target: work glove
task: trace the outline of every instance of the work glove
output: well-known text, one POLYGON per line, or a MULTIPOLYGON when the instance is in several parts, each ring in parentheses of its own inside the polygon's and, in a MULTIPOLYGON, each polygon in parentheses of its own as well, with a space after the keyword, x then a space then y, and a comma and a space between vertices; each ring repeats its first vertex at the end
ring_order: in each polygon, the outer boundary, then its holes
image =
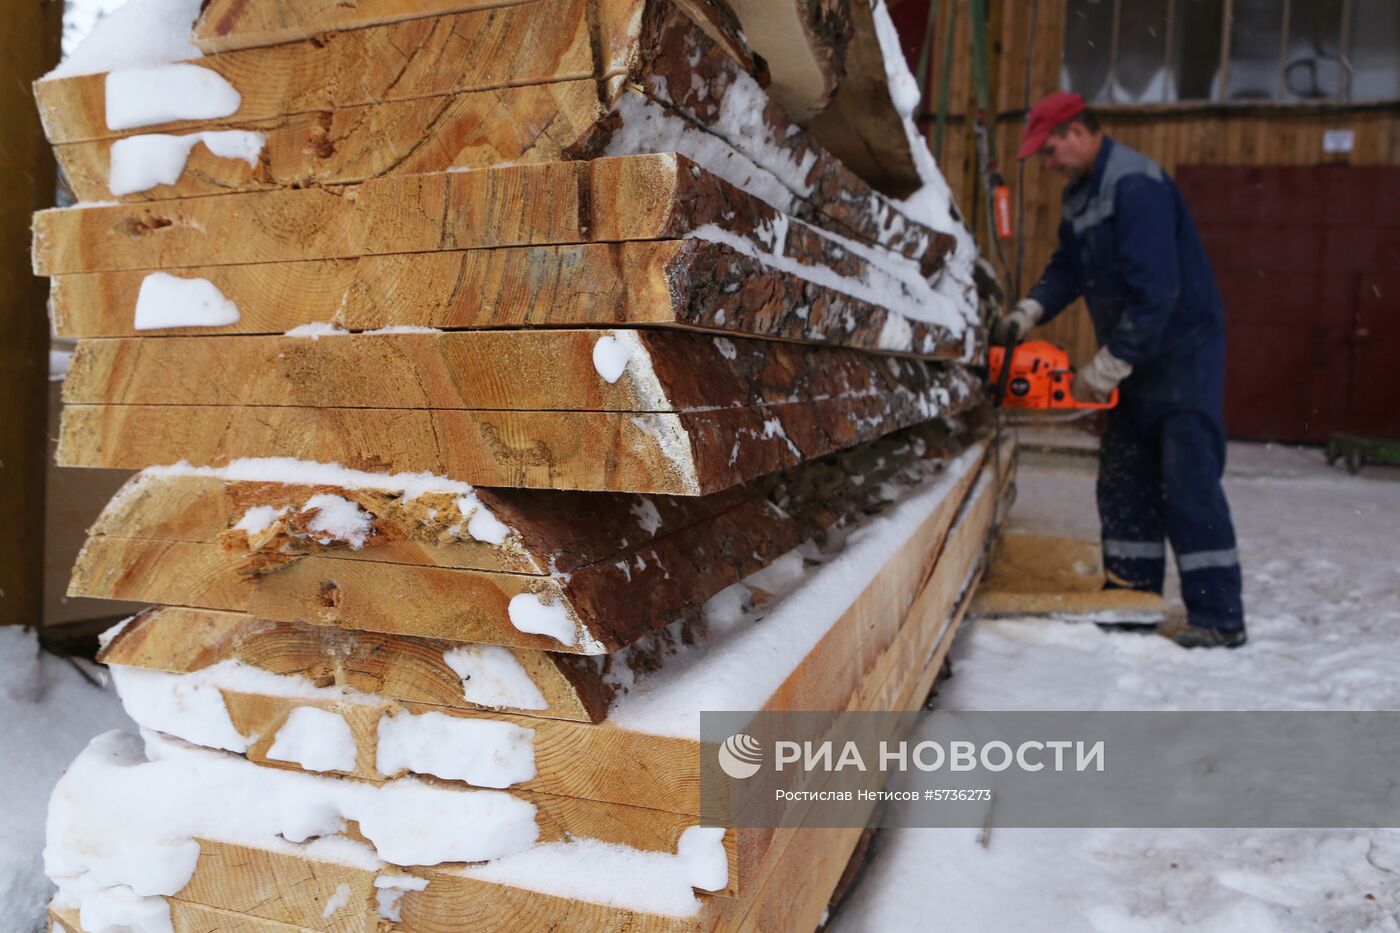
POLYGON ((1027 298, 1020 301, 1011 312, 995 320, 992 324, 990 332, 990 340, 994 345, 1007 346, 1014 342, 1018 342, 1039 321, 1044 311, 1043 306, 1034 299, 1027 298))
POLYGON ((1074 400, 1086 403, 1103 403, 1108 401, 1112 392, 1132 371, 1132 365, 1116 357, 1104 346, 1095 355, 1088 364, 1078 371, 1072 385, 1071 393, 1074 400))

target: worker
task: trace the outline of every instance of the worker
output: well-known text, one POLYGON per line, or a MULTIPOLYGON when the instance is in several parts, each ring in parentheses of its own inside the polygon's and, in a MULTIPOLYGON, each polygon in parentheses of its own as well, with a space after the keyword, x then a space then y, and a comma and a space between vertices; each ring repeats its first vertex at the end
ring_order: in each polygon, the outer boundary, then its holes
POLYGON ((1175 185, 1157 162, 1105 135, 1081 95, 1057 91, 1031 108, 1018 157, 1023 160, 1038 153, 1043 167, 1065 177, 1058 246, 1037 285, 993 327, 992 341, 1012 344, 1034 326, 1049 322, 1079 296, 1086 300, 1100 349, 1074 378, 1072 393, 1080 401, 1104 402, 1117 387, 1120 403, 1109 412, 1101 446, 1097 494, 1107 586, 1161 593, 1164 579, 1167 538, 1175 554, 1187 616, 1165 623, 1160 632, 1185 647, 1238 647, 1246 642, 1239 561, 1231 515, 1221 482, 1225 458, 1223 403, 1225 324, 1221 299, 1193 220, 1175 185))

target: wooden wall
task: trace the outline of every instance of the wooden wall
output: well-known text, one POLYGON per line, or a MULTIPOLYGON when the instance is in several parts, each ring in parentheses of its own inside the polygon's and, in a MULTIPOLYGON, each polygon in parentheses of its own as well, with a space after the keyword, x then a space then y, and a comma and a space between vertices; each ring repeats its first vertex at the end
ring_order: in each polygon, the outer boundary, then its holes
POLYGON ((43 597, 47 398, 49 328, 46 313, 47 283, 33 276, 30 263, 30 217, 36 209, 52 205, 56 188, 54 160, 42 131, 29 84, 57 63, 62 6, 60 0, 27 0, 5 5, 6 49, 0 60, 0 397, 0 557, 0 624, 40 624, 43 597))
MULTIPOLYGON (((1166 105, 1154 107, 1109 106, 1097 108, 1108 133, 1158 160, 1170 172, 1183 165, 1231 165, 1400 164, 1400 104, 1375 108, 1306 105, 1166 105), (1355 149, 1347 155, 1325 155, 1321 147, 1325 129, 1354 129, 1355 149)), ((1031 65, 1030 102, 1059 87, 1065 0, 987 0, 996 144, 1003 174, 1012 188, 1013 204, 1024 196, 1025 254, 1020 284, 1022 294, 1032 286, 1055 247, 1062 182, 1030 159, 1022 168, 1014 160, 1024 119, 1028 57, 1031 65)), ((945 32, 953 6, 957 7, 948 122, 941 151, 934 153, 961 206, 973 217, 985 250, 985 208, 973 209, 972 196, 980 197, 970 116, 975 113, 968 0, 940 0, 926 99, 928 111, 936 109, 945 32)), ((1046 329, 1045 336, 1066 346, 1077 363, 1091 356, 1096 342, 1081 302, 1046 329)), ((1010 277, 1014 278, 1016 240, 1002 242, 1010 277)), ((925 123, 932 142, 933 121, 925 123)))

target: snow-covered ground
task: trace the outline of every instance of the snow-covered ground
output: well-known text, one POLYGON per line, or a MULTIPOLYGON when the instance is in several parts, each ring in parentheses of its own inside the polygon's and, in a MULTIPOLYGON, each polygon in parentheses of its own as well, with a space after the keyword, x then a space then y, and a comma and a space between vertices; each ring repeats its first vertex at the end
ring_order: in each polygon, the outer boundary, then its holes
MULTIPOLYGON (((0 749, 5 750, 0 760, 0 933, 22 933, 42 929, 44 909, 53 888, 44 876, 41 856, 44 843, 45 814, 51 790, 63 771, 94 735, 113 729, 135 730, 135 725, 126 717, 104 671, 83 661, 69 661, 41 651, 33 632, 17 628, 0 628, 0 749)), ((110 806, 121 807, 120 800, 111 800, 110 806)))
MULTIPOLYGON (((1187 652, 1156 636, 1105 632, 1091 625, 1003 620, 973 625, 954 649, 954 675, 940 690, 939 705, 948 709, 1400 709, 1400 471, 1369 468, 1356 478, 1326 466, 1316 449, 1232 444, 1227 488, 1240 536, 1250 643, 1237 651, 1187 652)), ((1309 931, 1400 930, 1400 831, 994 830, 983 848, 976 830, 905 829, 882 832, 868 870, 832 925, 840 933, 929 930, 980 931, 1024 930, 1153 933, 1157 931, 1309 931)), ((1092 458, 1071 456, 1027 457, 1018 476, 1019 496, 1011 518, 1016 525, 1096 536, 1092 458)))

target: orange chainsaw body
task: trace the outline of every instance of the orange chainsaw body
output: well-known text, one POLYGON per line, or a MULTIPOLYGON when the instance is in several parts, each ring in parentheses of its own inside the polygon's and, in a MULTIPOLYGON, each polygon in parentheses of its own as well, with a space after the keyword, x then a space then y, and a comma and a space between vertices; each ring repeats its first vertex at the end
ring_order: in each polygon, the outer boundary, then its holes
MULTIPOLYGON (((1071 397, 1074 373, 1065 350, 1047 341, 1020 342, 1014 349, 1005 395, 1000 404, 1006 408, 1042 410, 1078 410, 1111 409, 1118 404, 1118 391, 1116 387, 1106 403, 1078 402, 1071 397)), ((994 345, 990 350, 990 381, 993 386, 999 385, 1006 352, 1004 347, 994 345)))

